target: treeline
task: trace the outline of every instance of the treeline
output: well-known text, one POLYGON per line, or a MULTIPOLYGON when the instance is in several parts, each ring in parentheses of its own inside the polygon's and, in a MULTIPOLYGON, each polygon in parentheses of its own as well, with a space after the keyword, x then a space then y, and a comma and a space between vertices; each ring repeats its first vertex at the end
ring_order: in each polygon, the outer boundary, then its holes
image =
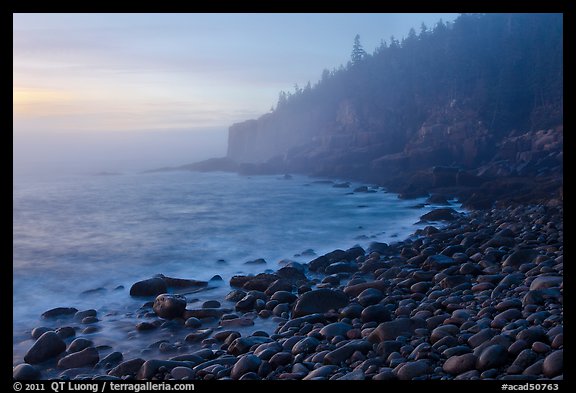
POLYGON ((380 45, 371 55, 363 51, 359 36, 355 39, 350 63, 332 71, 324 70, 319 82, 302 88, 296 86, 293 93, 281 92, 276 108, 268 116, 282 118, 297 116, 321 118, 335 127, 328 132, 386 132, 399 149, 416 132, 423 122, 448 103, 472 110, 485 127, 498 139, 514 130, 528 131, 555 126, 562 123, 563 50, 563 22, 561 14, 462 14, 453 22, 439 22, 431 28, 422 25, 418 34, 413 28, 401 42, 393 37, 380 45), (355 109, 354 118, 346 130, 334 121, 344 102, 355 109))

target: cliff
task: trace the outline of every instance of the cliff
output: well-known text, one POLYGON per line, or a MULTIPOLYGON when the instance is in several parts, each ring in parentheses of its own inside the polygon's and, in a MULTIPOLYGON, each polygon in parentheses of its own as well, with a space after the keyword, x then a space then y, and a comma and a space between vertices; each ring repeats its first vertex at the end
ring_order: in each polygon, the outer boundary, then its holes
MULTIPOLYGON (((551 199, 561 196, 563 164, 563 119, 562 16, 558 14, 493 14, 489 15, 462 15, 451 25, 440 23, 432 30, 424 29, 418 36, 412 31, 403 42, 392 40, 361 60, 331 72, 325 71, 317 85, 282 95, 275 110, 259 118, 232 125, 229 131, 228 158, 238 163, 240 171, 246 173, 300 173, 353 179, 381 183, 408 196, 424 194, 431 190, 450 192, 479 205, 489 204, 472 191, 474 187, 502 184, 503 179, 515 179, 513 184, 537 183, 534 198, 551 199)), ((520 194, 506 199, 522 199, 520 194)))

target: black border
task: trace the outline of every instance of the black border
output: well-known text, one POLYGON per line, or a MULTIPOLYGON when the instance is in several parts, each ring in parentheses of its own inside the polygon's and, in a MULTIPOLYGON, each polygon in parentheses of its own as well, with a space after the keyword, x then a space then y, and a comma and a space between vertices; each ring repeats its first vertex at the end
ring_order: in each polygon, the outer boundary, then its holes
MULTIPOLYGON (((573 108, 572 97, 574 78, 570 70, 576 69, 570 54, 574 47, 574 1, 549 0, 540 2, 532 2, 517 0, 463 0, 455 2, 441 0, 395 1, 360 0, 332 2, 319 0, 287 0, 211 2, 207 1, 177 0, 158 2, 139 2, 137 8, 126 2, 91 2, 69 1, 31 1, 9 0, 2 6, 9 9, 2 13, 2 27, 7 30, 12 24, 12 14, 37 12, 41 13, 100 12, 136 12, 140 13, 159 12, 299 12, 359 13, 364 12, 457 12, 461 13, 522 12, 564 13, 564 47, 568 49, 569 56, 564 56, 565 68, 570 71, 564 74, 564 92, 565 108, 573 108)), ((451 381, 387 381, 383 382, 371 381, 317 381, 309 384, 296 381, 194 381, 195 391, 201 392, 205 389, 236 388, 264 389, 285 388, 324 388, 336 387, 370 389, 399 389, 403 388, 426 389, 460 392, 464 389, 477 387, 488 391, 502 391, 501 386, 505 383, 520 385, 527 383, 558 383, 561 391, 567 386, 565 381, 451 381)), ((571 279, 574 268, 570 260, 567 266, 568 272, 568 283, 565 287, 565 297, 569 299, 566 309, 573 310, 571 301, 574 281, 571 279)), ((6 260, 2 265, 2 272, 4 299, 8 298, 8 290, 13 288, 13 282, 8 280, 8 264, 6 260)), ((5 386, 14 392, 8 364, 1 368, 2 381, 7 381, 5 386)), ((566 116, 568 151, 572 151, 573 141, 570 116, 566 116)), ((35 381, 45 387, 45 391, 50 391, 50 381, 35 381)), ((3 312, 4 327, 9 314, 12 318, 13 310, 3 312)), ((569 332, 572 325, 571 318, 566 318, 564 322, 569 332)), ((8 341, 1 347, 9 349, 8 335, 3 333, 2 339, 8 341)), ((4 362, 9 363, 8 350, 3 350, 4 362)), ((568 381, 572 379, 568 368, 565 377, 568 381)), ((101 390, 102 381, 89 381, 97 384, 101 390)), ((2 156, 6 159, 12 155, 7 153, 2 156)), ((568 349, 573 340, 568 338, 568 349)), ((568 216, 570 217, 570 207, 568 203, 568 216)), ((570 166, 565 169, 570 173, 570 166)))

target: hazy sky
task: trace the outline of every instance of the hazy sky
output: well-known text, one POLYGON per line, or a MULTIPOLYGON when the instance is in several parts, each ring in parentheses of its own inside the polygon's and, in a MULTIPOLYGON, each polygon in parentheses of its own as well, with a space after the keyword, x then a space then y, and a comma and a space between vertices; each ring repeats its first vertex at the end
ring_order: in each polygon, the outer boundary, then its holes
POLYGON ((441 18, 445 21, 454 19, 457 14, 13 14, 13 105, 14 135, 22 133, 20 140, 34 140, 39 135, 51 135, 56 132, 76 135, 95 131, 104 135, 121 132, 151 130, 166 132, 170 130, 218 130, 220 138, 230 124, 259 116, 275 105, 280 90, 292 91, 295 83, 303 86, 309 81, 316 83, 324 68, 331 69, 348 62, 355 34, 360 34, 362 45, 371 54, 382 39, 388 41, 391 35, 401 39, 412 26, 418 31, 422 21, 431 27, 441 18))

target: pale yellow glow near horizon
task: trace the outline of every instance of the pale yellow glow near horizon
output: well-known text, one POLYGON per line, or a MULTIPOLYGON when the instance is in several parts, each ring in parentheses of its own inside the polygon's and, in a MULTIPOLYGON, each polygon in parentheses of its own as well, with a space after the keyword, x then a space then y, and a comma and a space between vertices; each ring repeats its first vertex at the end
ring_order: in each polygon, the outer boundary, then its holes
POLYGON ((23 115, 44 115, 54 113, 54 110, 60 105, 72 102, 73 96, 71 93, 59 90, 42 88, 20 87, 13 87, 13 113, 23 115))

